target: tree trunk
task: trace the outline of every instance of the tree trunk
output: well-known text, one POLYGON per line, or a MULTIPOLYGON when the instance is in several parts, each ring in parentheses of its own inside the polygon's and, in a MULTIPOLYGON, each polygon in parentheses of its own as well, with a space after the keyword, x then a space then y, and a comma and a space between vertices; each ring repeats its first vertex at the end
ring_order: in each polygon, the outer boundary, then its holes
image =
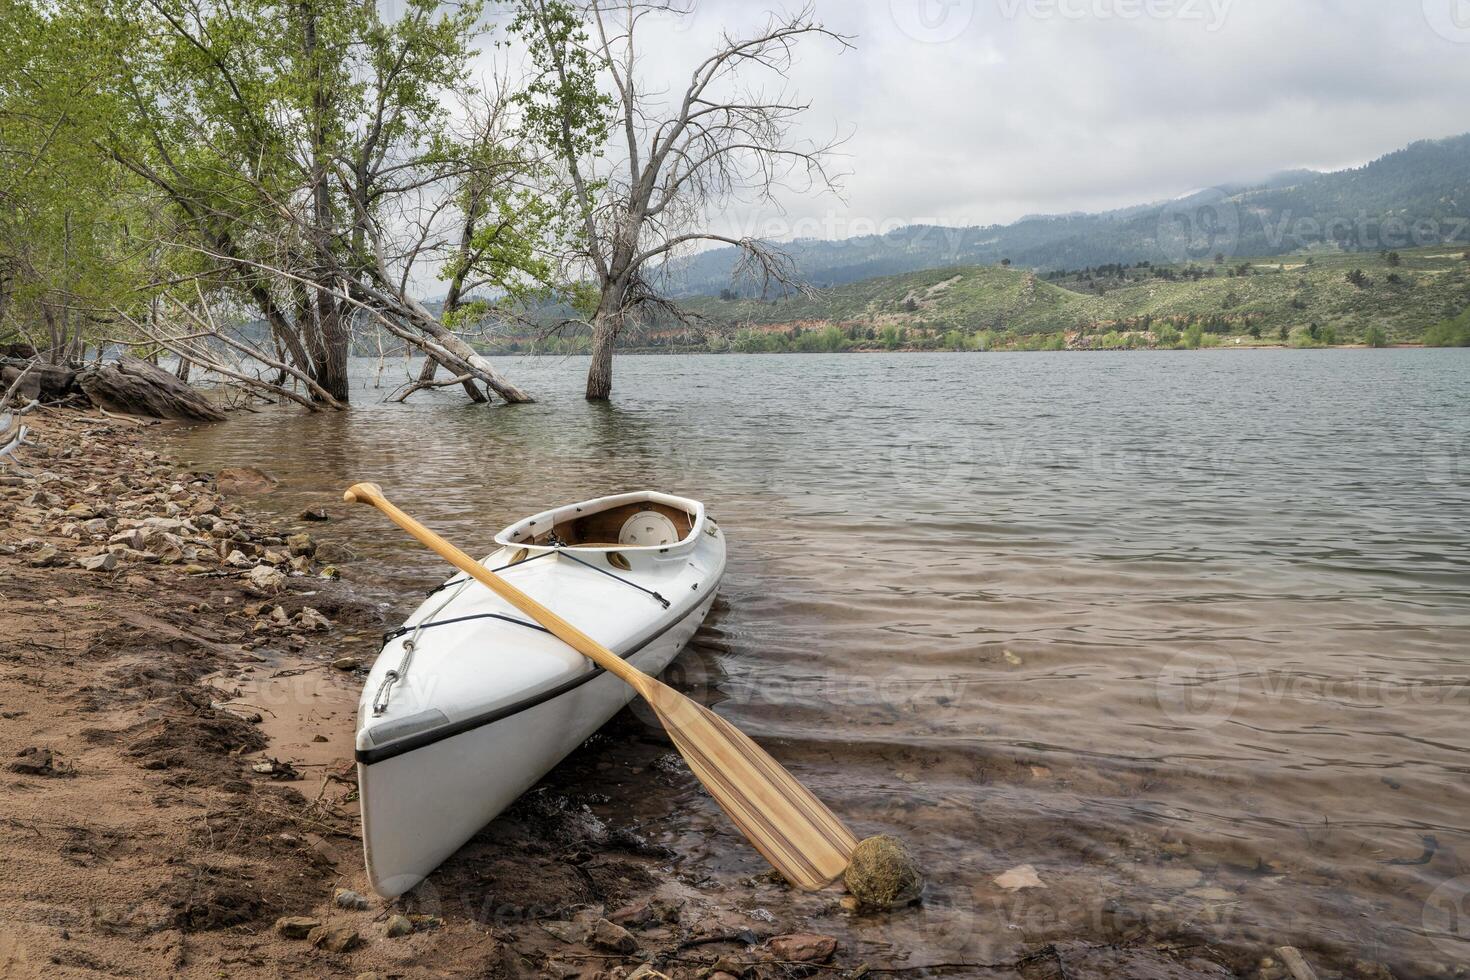
POLYGON ((609 400, 612 388, 612 364, 615 344, 623 326, 626 313, 624 309, 625 287, 614 279, 604 283, 597 310, 593 318, 591 362, 589 366, 585 396, 587 400, 609 400))
POLYGON ((346 320, 333 297, 324 290, 317 292, 318 316, 322 345, 322 356, 316 375, 317 382, 337 401, 345 403, 349 400, 348 363, 350 336, 346 320))
POLYGON ((593 322, 591 361, 588 371, 585 395, 587 400, 608 400, 611 395, 613 351, 618 331, 615 316, 599 313, 593 322))

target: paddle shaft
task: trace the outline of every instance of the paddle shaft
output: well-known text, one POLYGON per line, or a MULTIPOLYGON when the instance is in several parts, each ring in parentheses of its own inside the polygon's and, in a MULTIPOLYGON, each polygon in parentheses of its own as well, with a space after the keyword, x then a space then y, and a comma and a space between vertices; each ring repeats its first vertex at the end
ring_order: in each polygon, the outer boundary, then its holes
POLYGON ((487 569, 481 564, 398 508, 384 497, 379 487, 374 484, 360 483, 349 488, 344 495, 344 501, 368 503, 376 508, 410 535, 460 570, 471 576, 549 630, 553 635, 642 693, 649 677, 552 611, 487 569))

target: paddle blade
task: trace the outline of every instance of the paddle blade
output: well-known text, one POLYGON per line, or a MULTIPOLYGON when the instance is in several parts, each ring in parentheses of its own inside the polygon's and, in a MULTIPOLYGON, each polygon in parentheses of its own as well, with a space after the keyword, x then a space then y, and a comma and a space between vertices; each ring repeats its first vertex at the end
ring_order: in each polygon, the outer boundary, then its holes
POLYGON ((820 890, 844 873, 858 841, 839 819, 777 762, 747 736, 713 712, 657 681, 644 694, 694 774, 756 849, 789 883, 806 890, 820 890))

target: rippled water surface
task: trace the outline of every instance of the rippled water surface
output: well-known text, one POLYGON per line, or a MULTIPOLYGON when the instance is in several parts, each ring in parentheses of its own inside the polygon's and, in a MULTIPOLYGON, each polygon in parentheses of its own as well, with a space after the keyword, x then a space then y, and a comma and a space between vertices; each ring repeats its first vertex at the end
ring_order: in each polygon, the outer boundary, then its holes
MULTIPOLYGON (((1403 975, 1429 975, 1470 960, 1470 351, 1401 351, 620 357, 613 405, 589 405, 580 398, 584 360, 514 359, 501 366, 542 401, 519 407, 472 406, 447 392, 388 407, 366 386, 346 415, 267 412, 177 434, 175 450, 200 467, 255 463, 284 480, 262 506, 283 513, 333 500, 355 479, 379 481, 401 505, 470 550, 489 551, 495 531, 518 516, 575 499, 647 485, 704 499, 729 535, 731 561, 715 616, 679 665, 680 681, 766 743, 860 832, 896 831, 917 846, 934 875, 929 905, 904 926, 931 960, 1000 955, 1018 945, 1070 934, 1199 934, 1248 949, 1291 943, 1328 962, 1383 961, 1403 975), (1008 894, 992 878, 1027 863, 1048 887, 1008 894)), ((403 615, 444 569, 372 513, 333 505, 333 532, 357 553, 352 576, 403 615)), ((730 842, 712 805, 690 792, 667 826, 682 853, 757 871, 760 860, 730 842)))

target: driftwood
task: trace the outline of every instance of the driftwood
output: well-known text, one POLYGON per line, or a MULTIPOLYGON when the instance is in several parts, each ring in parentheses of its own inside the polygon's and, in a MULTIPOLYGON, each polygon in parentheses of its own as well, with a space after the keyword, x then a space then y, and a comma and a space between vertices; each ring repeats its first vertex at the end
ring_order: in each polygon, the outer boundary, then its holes
POLYGON ((226 417, 213 404, 196 390, 181 382, 172 374, 142 360, 126 356, 113 363, 106 363, 81 371, 76 378, 77 384, 96 406, 118 412, 164 418, 209 421, 220 421, 226 417))
POLYGON ((13 358, 0 358, 0 390, 5 390, 15 386, 14 396, 23 399, 38 399, 49 402, 62 399, 75 392, 76 371, 65 367, 13 358))

